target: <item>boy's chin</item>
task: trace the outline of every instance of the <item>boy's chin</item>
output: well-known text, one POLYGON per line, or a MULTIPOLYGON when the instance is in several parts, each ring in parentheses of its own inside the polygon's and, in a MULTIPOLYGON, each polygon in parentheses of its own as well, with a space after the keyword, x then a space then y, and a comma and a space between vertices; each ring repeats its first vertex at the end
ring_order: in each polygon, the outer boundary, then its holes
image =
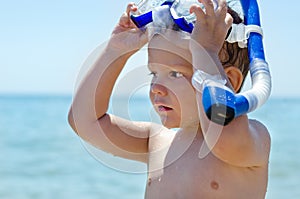
POLYGON ((180 128, 180 125, 174 122, 172 122, 165 120, 161 120, 161 122, 163 125, 164 126, 167 128, 171 129, 174 128, 180 128))
POLYGON ((170 129, 175 128, 198 128, 200 124, 200 121, 199 120, 187 121, 183 121, 181 124, 178 120, 178 123, 177 121, 173 121, 169 119, 169 120, 165 118, 161 118, 161 122, 163 126, 170 129))

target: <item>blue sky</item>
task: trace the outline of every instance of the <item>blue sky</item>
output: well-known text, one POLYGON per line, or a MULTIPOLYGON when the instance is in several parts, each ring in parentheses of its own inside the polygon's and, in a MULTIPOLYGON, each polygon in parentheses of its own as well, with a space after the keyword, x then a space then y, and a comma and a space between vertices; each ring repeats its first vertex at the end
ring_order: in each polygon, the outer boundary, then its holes
MULTIPOLYGON (((61 94, 72 94, 77 74, 82 64, 90 53, 100 44, 107 40, 120 15, 124 10, 128 1, 124 0, 103 1, 97 0, 79 0, 75 1, 67 0, 35 0, 18 1, 14 0, 8 1, 0 0, 0 24, 1 28, 0 37, 0 93, 38 93, 61 94)), ((299 77, 300 68, 299 61, 299 42, 300 29, 296 14, 299 12, 300 2, 295 0, 285 2, 281 4, 265 0, 259 0, 260 4, 262 26, 264 30, 264 40, 266 57, 271 69, 273 80, 272 96, 300 96, 299 77)))

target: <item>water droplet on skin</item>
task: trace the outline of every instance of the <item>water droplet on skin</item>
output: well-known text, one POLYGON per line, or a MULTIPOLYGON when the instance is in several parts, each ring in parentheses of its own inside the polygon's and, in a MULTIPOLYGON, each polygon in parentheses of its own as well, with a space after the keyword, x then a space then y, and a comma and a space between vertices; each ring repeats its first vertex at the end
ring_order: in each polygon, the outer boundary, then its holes
POLYGON ((157 180, 160 182, 161 181, 161 177, 157 180))

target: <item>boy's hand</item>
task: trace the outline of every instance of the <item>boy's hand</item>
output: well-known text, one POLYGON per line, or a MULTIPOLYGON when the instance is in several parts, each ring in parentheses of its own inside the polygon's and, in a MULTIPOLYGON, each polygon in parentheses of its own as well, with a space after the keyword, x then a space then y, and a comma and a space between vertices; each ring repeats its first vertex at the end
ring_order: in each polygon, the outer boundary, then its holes
POLYGON ((211 0, 197 0, 205 6, 205 13, 200 6, 196 5, 191 6, 190 12, 195 14, 197 18, 194 29, 192 33, 192 39, 207 50, 209 52, 218 54, 225 40, 228 31, 232 24, 233 20, 230 14, 227 13, 227 7, 226 0, 218 0, 218 6, 215 11, 213 4, 211 0))
POLYGON ((138 28, 136 26, 133 22, 130 17, 130 12, 136 12, 137 8, 134 3, 129 3, 127 6, 126 12, 123 13, 117 25, 114 29, 109 43, 109 46, 114 49, 124 51, 124 50, 131 51, 136 51, 138 50, 145 45, 148 41, 148 35, 147 33, 142 31, 138 28))

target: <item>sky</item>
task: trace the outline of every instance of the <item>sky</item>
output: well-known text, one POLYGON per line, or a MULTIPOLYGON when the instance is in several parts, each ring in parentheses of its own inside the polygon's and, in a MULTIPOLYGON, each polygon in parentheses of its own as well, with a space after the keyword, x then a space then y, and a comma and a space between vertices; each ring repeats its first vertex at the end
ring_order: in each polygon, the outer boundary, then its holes
MULTIPOLYGON (((107 41, 113 28, 126 7, 128 0, 113 0, 109 1, 95 0, 32 0, 20 1, 12 0, 8 1, 0 0, 0 94, 10 93, 15 94, 72 94, 79 71, 86 59, 95 48, 107 41)), ((262 26, 264 33, 264 43, 266 58, 271 70, 273 87, 271 97, 300 97, 300 66, 299 62, 300 28, 296 15, 300 10, 300 1, 295 0, 283 2, 280 6, 279 1, 259 0, 262 26)))

